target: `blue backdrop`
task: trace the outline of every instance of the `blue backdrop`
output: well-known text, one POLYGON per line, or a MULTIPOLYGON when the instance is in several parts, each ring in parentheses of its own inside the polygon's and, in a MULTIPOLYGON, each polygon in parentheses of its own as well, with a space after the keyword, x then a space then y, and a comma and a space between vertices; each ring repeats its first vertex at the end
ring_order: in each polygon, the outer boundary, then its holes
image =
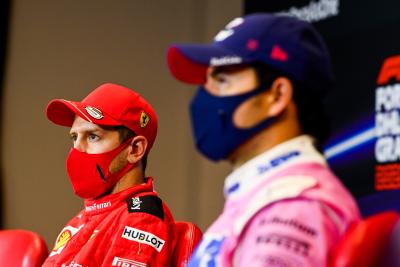
POLYGON ((358 1, 330 0, 281 0, 277 1, 259 0, 245 0, 245 13, 266 12, 277 12, 295 16, 312 22, 324 37, 331 52, 333 65, 337 80, 336 86, 327 99, 326 107, 329 115, 332 134, 325 146, 325 153, 333 169, 359 201, 361 211, 365 215, 388 209, 400 209, 400 62, 400 38, 399 34, 400 18, 398 14, 400 2, 396 0, 386 0, 376 1, 372 0, 358 1))

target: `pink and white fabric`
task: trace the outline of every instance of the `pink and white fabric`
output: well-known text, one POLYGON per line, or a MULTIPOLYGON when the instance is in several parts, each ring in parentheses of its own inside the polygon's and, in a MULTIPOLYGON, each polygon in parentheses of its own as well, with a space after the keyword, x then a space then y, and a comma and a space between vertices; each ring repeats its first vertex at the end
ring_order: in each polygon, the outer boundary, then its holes
POLYGON ((226 178, 224 190, 226 200, 223 212, 206 232, 190 262, 189 267, 212 267, 217 266, 228 267, 257 266, 292 267, 296 266, 307 267, 323 267, 327 265, 334 247, 351 223, 359 221, 360 215, 356 204, 353 198, 336 176, 330 170, 323 156, 314 148, 312 138, 304 135, 285 142, 258 156, 237 169, 226 178))

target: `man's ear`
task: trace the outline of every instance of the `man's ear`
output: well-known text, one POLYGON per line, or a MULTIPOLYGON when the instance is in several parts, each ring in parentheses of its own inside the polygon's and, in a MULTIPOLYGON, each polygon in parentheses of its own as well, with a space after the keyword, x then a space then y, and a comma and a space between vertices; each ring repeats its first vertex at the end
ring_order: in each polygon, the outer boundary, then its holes
POLYGON ((268 107, 268 116, 273 117, 278 115, 282 113, 286 108, 292 100, 293 96, 293 84, 288 78, 284 77, 280 77, 275 80, 271 86, 270 90, 268 92, 268 96, 264 100, 269 102, 266 103, 268 107))
POLYGON ((145 154, 147 149, 148 143, 147 139, 143 136, 138 135, 132 138, 132 140, 128 149, 127 158, 128 162, 135 164, 139 162, 143 157, 145 154))

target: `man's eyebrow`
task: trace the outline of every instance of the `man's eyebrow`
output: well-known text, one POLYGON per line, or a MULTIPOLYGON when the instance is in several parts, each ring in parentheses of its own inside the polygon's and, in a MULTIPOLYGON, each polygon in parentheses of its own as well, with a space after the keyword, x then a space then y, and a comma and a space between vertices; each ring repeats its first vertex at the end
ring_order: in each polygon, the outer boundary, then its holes
POLYGON ((218 68, 214 68, 211 73, 210 75, 213 77, 217 76, 219 74, 224 72, 224 68, 222 67, 216 67, 218 68))
POLYGON ((231 65, 215 67, 212 71, 210 75, 213 77, 214 77, 219 74, 224 73, 228 73, 238 71, 246 68, 249 65, 243 64, 234 64, 236 65, 231 65))
POLYGON ((77 134, 77 132, 93 133, 96 132, 103 130, 102 128, 98 127, 91 127, 93 128, 88 128, 81 130, 77 129, 72 131, 72 129, 69 133, 70 135, 73 134, 77 134))

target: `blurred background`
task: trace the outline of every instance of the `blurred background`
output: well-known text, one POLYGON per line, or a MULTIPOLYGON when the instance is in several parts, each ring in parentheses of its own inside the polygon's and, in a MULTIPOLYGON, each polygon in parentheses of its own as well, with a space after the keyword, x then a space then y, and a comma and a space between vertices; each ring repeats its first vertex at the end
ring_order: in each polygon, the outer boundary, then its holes
POLYGON ((82 208, 82 200, 74 195, 65 170, 65 160, 71 144, 68 134, 69 129, 50 124, 43 111, 50 100, 56 98, 80 100, 101 83, 111 82, 123 85, 138 91, 154 106, 159 118, 159 131, 155 145, 150 154, 147 174, 155 177, 155 188, 168 204, 177 220, 192 220, 204 229, 222 208, 222 186, 225 173, 224 166, 218 166, 202 160, 193 147, 187 109, 189 100, 195 89, 177 82, 170 75, 166 66, 165 56, 167 47, 174 42, 198 42, 207 41, 233 17, 242 15, 242 1, 197 1, 193 0, 145 1, 126 0, 112 1, 80 1, 70 0, 44 1, 13 0, 3 1, 2 14, 3 31, 8 30, 2 42, 5 59, 3 64, 1 153, 2 203, 2 228, 21 228, 33 230, 42 234, 51 249, 60 229, 82 208))
POLYGON ((154 176, 156 189, 169 206, 176 220, 192 220, 204 231, 221 211, 223 203, 222 186, 229 169, 226 164, 212 164, 201 157, 194 149, 188 115, 188 105, 195 88, 178 83, 170 76, 165 59, 167 46, 177 42, 209 42, 218 31, 233 18, 248 13, 263 11, 287 13, 313 22, 325 38, 332 53, 334 68, 337 75, 337 85, 326 104, 327 110, 331 117, 332 135, 325 147, 325 152, 334 170, 357 198, 365 215, 379 210, 399 207, 400 169, 400 132, 400 120, 395 120, 400 104, 400 98, 386 98, 383 102, 399 103, 390 109, 383 103, 376 104, 377 89, 387 90, 400 84, 400 38, 397 33, 400 22, 398 0, 366 1, 359 3, 340 0, 283 0, 277 1, 255 0, 172 0, 166 1, 104 0, 92 1, 60 0, 54 1, 2 0, 0 24, 1 134, 1 228, 21 228, 35 231, 42 235, 50 248, 62 227, 82 208, 82 200, 74 195, 65 170, 65 160, 71 144, 67 128, 56 126, 47 121, 44 112, 47 103, 54 98, 80 100, 101 83, 111 82, 127 86, 141 93, 154 106, 159 118, 159 130, 157 139, 149 158, 148 175, 154 176), (391 67, 386 71, 383 63, 388 60, 391 67), (376 127, 381 127, 378 136, 376 127))

